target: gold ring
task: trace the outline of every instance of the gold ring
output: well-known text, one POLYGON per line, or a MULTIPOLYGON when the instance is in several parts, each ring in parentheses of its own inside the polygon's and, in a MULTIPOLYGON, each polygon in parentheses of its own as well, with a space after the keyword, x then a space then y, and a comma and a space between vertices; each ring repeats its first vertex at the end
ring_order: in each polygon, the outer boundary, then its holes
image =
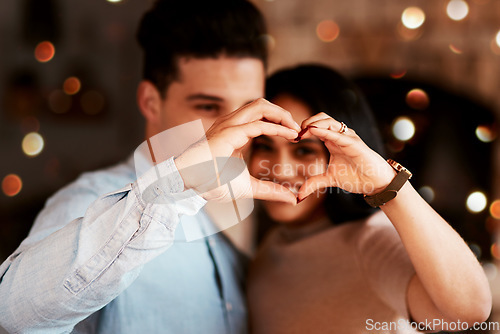
POLYGON ((341 126, 339 132, 339 133, 343 134, 347 132, 347 127, 345 123, 343 122, 341 122, 341 126))

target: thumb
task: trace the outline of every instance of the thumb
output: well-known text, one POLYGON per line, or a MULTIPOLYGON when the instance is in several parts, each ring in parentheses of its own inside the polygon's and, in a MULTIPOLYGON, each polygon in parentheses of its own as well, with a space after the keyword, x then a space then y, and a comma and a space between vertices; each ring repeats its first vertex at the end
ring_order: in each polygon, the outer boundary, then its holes
POLYGON ((307 179, 300 188, 298 192, 297 198, 297 202, 301 201, 312 193, 318 190, 329 187, 335 186, 332 181, 328 176, 324 175, 317 175, 307 179))
POLYGON ((255 199, 283 202, 292 204, 296 205, 296 196, 287 188, 279 184, 269 181, 259 180, 251 176, 251 182, 254 200, 255 199))

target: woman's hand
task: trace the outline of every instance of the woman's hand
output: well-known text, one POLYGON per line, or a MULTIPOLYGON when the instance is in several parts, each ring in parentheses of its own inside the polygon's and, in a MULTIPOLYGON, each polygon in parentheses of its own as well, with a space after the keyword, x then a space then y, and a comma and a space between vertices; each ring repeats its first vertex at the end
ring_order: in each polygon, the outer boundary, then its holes
POLYGON ((298 201, 302 200, 314 191, 327 187, 338 187, 350 192, 370 195, 382 191, 392 180, 396 174, 392 167, 377 153, 368 147, 351 128, 341 133, 342 124, 325 113, 319 113, 303 121, 302 126, 304 134, 301 138, 307 138, 313 135, 322 140, 330 153, 329 165, 325 173, 310 178, 302 185, 298 195, 298 201))

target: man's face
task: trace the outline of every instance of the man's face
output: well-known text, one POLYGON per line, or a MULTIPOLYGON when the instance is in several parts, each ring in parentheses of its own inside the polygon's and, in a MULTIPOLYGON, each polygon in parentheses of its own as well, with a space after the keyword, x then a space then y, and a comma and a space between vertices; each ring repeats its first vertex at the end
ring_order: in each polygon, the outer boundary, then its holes
POLYGON ((160 132, 175 126, 198 119, 202 120, 205 130, 209 128, 218 117, 227 114, 256 99, 263 96, 264 90, 265 71, 262 61, 254 58, 237 58, 220 57, 216 58, 180 58, 179 63, 179 79, 172 82, 167 88, 166 95, 161 104, 161 112, 156 131, 160 132))

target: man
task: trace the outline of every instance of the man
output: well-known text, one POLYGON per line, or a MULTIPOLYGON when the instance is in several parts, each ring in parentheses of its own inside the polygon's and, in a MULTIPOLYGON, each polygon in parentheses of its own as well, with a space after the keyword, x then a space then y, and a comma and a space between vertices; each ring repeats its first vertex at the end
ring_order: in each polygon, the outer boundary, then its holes
MULTIPOLYGON (((245 259, 221 233, 191 243, 175 242, 182 230, 177 228, 180 219, 195 222, 201 229, 210 228, 212 223, 202 208, 214 193, 202 193, 200 181, 184 173, 187 167, 198 163, 199 153, 195 146, 176 158, 172 157, 156 164, 156 168, 165 176, 158 184, 151 202, 145 201, 135 174, 133 159, 108 169, 85 174, 51 198, 37 218, 29 235, 18 248, 0 267, 0 325, 10 332, 53 333, 69 332, 84 333, 241 333, 246 331, 246 310, 243 290, 245 259), (183 201, 168 200, 181 196, 183 201)), ((265 32, 263 19, 254 6, 243 0, 209 1, 159 1, 144 17, 139 28, 138 39, 145 52, 144 80, 138 85, 138 106, 146 120, 146 139, 185 122, 201 119, 207 131, 207 143, 214 156, 230 156, 236 154, 252 138, 262 134, 277 135, 293 140, 300 129, 288 112, 262 100, 265 71, 266 51, 262 36, 265 32)), ((295 197, 287 189, 253 180, 251 193, 240 191, 240 196, 295 202, 295 197)))

